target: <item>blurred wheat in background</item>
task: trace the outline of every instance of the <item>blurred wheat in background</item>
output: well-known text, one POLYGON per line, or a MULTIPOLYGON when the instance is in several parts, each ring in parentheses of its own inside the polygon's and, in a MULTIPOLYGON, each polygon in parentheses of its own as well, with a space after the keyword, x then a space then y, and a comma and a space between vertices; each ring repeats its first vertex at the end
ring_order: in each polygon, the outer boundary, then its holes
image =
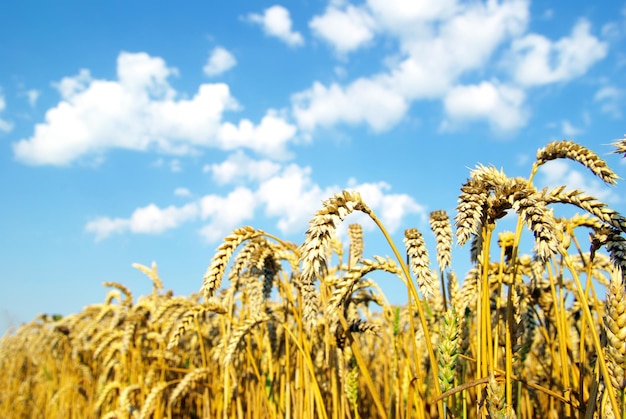
MULTIPOLYGON (((183 298, 165 290, 156 266, 133 265, 153 281, 153 293, 136 299, 125 285, 110 281, 105 301, 66 317, 43 315, 0 339, 0 416, 8 418, 149 418, 177 417, 244 418, 475 418, 626 417, 626 383, 625 218, 594 197, 566 186, 539 191, 533 184, 534 175, 547 160, 570 159, 582 164, 608 185, 618 182, 618 176, 592 151, 570 141, 556 141, 539 150, 528 178, 511 178, 495 167, 477 166, 461 187, 455 220, 457 243, 468 244, 473 266, 465 273, 454 272, 451 251, 454 241, 450 217, 442 210, 431 212, 430 224, 437 243, 434 269, 422 233, 415 228, 406 229, 402 254, 375 214, 356 192, 343 191, 328 199, 311 220, 304 243, 296 245, 249 226, 234 230, 219 246, 205 274, 200 293, 183 298), (364 255, 363 231, 357 223, 349 225, 347 251, 335 234, 339 225, 352 212, 363 212, 376 223, 388 241, 393 258, 364 255), (406 285, 407 305, 391 306, 373 276, 386 281, 400 280, 406 285), (500 231, 496 223, 509 212, 518 217, 516 231, 500 231), (555 203, 577 208, 578 214, 562 218, 555 203), (534 248, 524 250, 522 236, 531 234, 534 248)), ((615 152, 626 155, 626 138, 613 143, 615 152)))

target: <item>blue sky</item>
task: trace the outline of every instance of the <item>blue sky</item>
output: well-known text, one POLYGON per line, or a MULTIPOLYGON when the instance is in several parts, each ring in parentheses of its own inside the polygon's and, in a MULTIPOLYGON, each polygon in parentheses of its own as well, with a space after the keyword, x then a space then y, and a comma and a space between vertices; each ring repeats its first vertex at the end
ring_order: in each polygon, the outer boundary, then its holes
MULTIPOLYGON (((362 2, 308 0, 287 2, 124 2, 4 2, 0 7, 0 190, 3 203, 0 215, 0 331, 29 320, 41 312, 69 314, 104 299, 103 281, 120 281, 139 294, 150 292, 150 283, 131 264, 157 262, 165 286, 182 295, 197 291, 216 245, 234 228, 248 224, 301 244, 310 219, 324 199, 343 189, 357 189, 402 246, 403 230, 418 226, 432 250, 435 241, 428 227, 428 212, 444 208, 452 218, 460 187, 478 163, 501 166, 509 176, 528 176, 537 149, 556 139, 572 139, 598 152, 622 178, 626 167, 608 144, 625 135, 626 5, 621 2, 548 2, 516 0, 495 2, 369 0, 362 2)), ((537 178, 537 186, 564 184, 585 190, 621 212, 626 212, 625 185, 608 188, 589 176, 582 166, 559 161, 545 164, 537 178)), ((366 219, 351 216, 346 223, 362 222, 365 229, 365 256, 392 254, 366 219)), ((384 288, 393 302, 403 303, 406 292, 396 283, 384 288)), ((457 273, 462 276, 467 249, 461 248, 457 273)))

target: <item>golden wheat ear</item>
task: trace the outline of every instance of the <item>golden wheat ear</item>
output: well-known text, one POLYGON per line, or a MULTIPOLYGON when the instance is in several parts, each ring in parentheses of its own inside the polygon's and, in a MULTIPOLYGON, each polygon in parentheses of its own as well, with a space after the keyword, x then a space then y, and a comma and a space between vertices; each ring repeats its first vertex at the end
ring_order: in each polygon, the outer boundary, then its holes
POLYGON ((608 184, 615 185, 619 178, 608 166, 606 162, 595 153, 589 149, 572 141, 565 140, 551 142, 545 147, 538 150, 536 158, 536 167, 540 166, 548 161, 558 159, 569 159, 577 162, 588 168, 592 173, 608 184))
POLYGON ((327 261, 327 254, 338 226, 352 211, 360 211, 370 215, 371 211, 362 200, 360 195, 356 192, 343 191, 323 202, 323 206, 310 221, 305 240, 301 247, 301 255, 302 273, 299 279, 299 287, 302 294, 304 304, 303 311, 303 320, 309 329, 315 325, 317 316, 319 312, 319 299, 314 285, 317 278, 325 278, 328 272, 327 261))
POLYGON ((248 225, 235 230, 225 238, 223 243, 219 246, 203 278, 203 283, 201 289, 205 299, 208 300, 213 297, 216 291, 220 286, 226 269, 232 255, 236 248, 244 241, 263 235, 262 230, 256 230, 248 225))

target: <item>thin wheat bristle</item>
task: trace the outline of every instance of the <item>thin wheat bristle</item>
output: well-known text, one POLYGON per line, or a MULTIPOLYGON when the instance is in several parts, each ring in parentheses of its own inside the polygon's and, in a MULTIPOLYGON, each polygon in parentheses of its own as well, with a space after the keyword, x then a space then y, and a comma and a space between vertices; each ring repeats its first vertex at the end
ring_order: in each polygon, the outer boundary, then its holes
POLYGON ((615 150, 614 149, 613 153, 618 154, 622 154, 626 159, 626 134, 625 137, 614 142, 612 144, 615 150))
POLYGON ((592 171, 592 172, 606 183, 611 184, 616 184, 618 177, 597 154, 585 147, 569 140, 553 141, 545 147, 538 150, 535 163, 539 166, 551 160, 562 158, 570 159, 578 162, 592 171))
POLYGON ((420 291, 425 298, 436 295, 436 278, 430 268, 430 262, 427 249, 425 243, 421 234, 416 227, 405 230, 405 238, 404 240, 407 254, 410 259, 410 264, 412 272, 418 284, 420 291))

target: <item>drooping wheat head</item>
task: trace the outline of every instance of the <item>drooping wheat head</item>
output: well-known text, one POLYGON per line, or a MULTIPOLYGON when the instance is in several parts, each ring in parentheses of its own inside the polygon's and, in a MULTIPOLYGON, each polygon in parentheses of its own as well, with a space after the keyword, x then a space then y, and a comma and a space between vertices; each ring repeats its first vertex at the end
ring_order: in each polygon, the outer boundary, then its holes
POLYGON ((319 311, 319 299, 316 292, 315 285, 316 278, 324 278, 328 272, 326 256, 339 223, 348 215, 354 211, 360 211, 370 215, 370 210, 365 204, 357 192, 344 191, 323 202, 323 206, 314 216, 306 233, 306 238, 301 247, 301 255, 302 273, 299 279, 299 284, 303 299, 303 320, 309 329, 315 324, 317 315, 319 311))
POLYGON ((542 165, 548 161, 563 158, 573 160, 581 164, 591 170, 595 175, 608 184, 616 184, 618 177, 598 155, 589 149, 572 141, 566 140, 552 141, 545 147, 538 150, 535 163, 536 167, 542 165))

